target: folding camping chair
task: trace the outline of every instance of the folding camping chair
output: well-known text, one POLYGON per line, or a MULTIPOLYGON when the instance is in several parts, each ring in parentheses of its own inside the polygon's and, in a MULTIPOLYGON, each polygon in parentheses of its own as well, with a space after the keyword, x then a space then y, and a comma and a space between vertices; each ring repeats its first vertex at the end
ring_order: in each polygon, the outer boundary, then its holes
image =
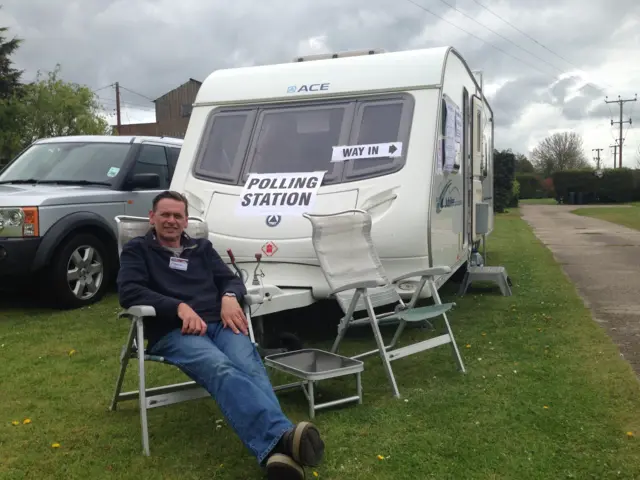
MULTIPOLYGON (((210 396, 204 388, 192 381, 150 388, 145 388, 145 361, 152 361, 170 365, 163 357, 147 354, 144 345, 144 331, 143 318, 148 317, 155 317, 154 307, 141 305, 132 307, 120 313, 119 318, 125 317, 131 319, 131 324, 126 343, 121 351, 120 360, 121 364, 111 405, 109 410, 116 411, 118 401, 139 399, 141 422, 143 451, 146 456, 150 456, 147 417, 147 409, 159 407, 210 396), (138 358, 139 391, 120 392, 128 363, 130 358, 138 358)), ((149 219, 144 217, 116 216, 116 220, 118 232, 118 247, 120 255, 124 244, 135 237, 143 235, 150 229, 149 219)), ((190 217, 186 233, 194 238, 206 238, 209 232, 205 221, 197 217, 190 217)), ((248 322, 251 341, 256 344, 254 336, 250 314, 250 307, 256 300, 254 296, 245 295, 244 309, 248 322)))
POLYGON ((465 368, 446 314, 456 303, 442 303, 435 284, 435 277, 452 272, 448 266, 437 267, 411 272, 389 281, 373 243, 371 236, 371 216, 363 210, 349 210, 343 212, 323 215, 315 214, 303 214, 312 224, 312 242, 322 270, 334 296, 345 314, 341 320, 331 352, 335 353, 350 326, 371 324, 378 349, 350 357, 356 360, 379 352, 395 397, 400 397, 394 374, 391 367, 391 361, 446 344, 451 344, 459 369, 464 373, 465 368), (423 322, 442 315, 446 328, 446 333, 424 341, 393 349, 408 322, 423 322), (408 305, 404 302, 395 287, 397 283, 414 277, 421 277, 408 305), (379 327, 380 321, 399 323, 390 345, 385 346, 379 327), (419 307, 415 306, 425 285, 429 287, 434 301, 433 305, 419 307), (394 305, 394 310, 376 315, 374 308, 394 305), (354 313, 365 309, 368 317, 354 320, 354 313))

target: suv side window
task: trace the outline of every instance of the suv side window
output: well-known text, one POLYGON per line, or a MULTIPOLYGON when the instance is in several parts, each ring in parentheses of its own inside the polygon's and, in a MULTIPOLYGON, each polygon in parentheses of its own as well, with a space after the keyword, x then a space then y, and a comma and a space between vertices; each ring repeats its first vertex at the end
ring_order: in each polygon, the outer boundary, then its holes
POLYGON ((170 178, 168 162, 164 147, 156 145, 142 144, 138 157, 132 171, 132 175, 147 173, 154 173, 159 175, 160 179, 160 184, 158 189, 168 189, 170 184, 170 178))
POLYGON ((167 158, 171 177, 173 176, 178 160, 180 152, 180 148, 176 147, 166 147, 167 158))

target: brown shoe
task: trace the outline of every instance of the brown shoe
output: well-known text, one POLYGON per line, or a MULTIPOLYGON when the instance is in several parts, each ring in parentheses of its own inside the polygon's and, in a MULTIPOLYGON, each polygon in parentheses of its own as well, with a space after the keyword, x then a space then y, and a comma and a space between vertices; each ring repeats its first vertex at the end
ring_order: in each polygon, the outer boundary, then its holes
POLYGON ((284 454, 277 453, 270 456, 266 464, 267 476, 268 480, 302 480, 306 479, 304 469, 289 456, 284 454))
POLYGON ((283 453, 287 454, 298 463, 304 466, 316 466, 322 461, 325 447, 324 443, 316 426, 309 422, 301 422, 292 429, 284 434, 281 442, 283 453))

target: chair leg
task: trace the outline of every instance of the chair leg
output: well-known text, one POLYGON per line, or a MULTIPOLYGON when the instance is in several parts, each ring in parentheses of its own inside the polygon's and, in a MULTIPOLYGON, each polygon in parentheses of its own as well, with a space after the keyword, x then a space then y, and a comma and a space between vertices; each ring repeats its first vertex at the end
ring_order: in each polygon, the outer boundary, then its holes
POLYGON ((142 319, 136 319, 137 333, 138 356, 139 370, 139 400, 141 421, 142 439, 143 451, 146 456, 150 456, 149 441, 147 416, 146 399, 145 372, 144 347, 144 339, 142 319))
MULTIPOLYGON (((445 312, 442 315, 444 319, 447 331, 450 337, 454 356, 458 364, 458 369, 463 373, 467 373, 461 356, 447 316, 445 312)), ((438 291, 432 278, 429 281, 429 286, 431 290, 434 301, 438 304, 442 304, 438 291)))
POLYGON ((463 373, 467 373, 461 356, 454 336, 447 317, 446 313, 443 313, 443 316, 448 333, 450 337, 454 357, 457 361, 459 370, 463 373))
POLYGON ((132 347, 136 332, 136 322, 132 320, 129 332, 123 355, 120 361, 120 370, 117 378, 116 385, 110 408, 111 411, 115 411, 117 407, 117 404, 128 364, 131 354, 132 347))
POLYGON ((338 334, 335 339, 330 352, 336 354, 338 349, 339 345, 343 339, 346 334, 351 318, 346 315, 341 319, 338 329, 338 334))
POLYGON ((369 296, 365 293, 364 299, 370 323, 372 327, 374 335, 387 377, 392 387, 395 397, 399 399, 400 395, 397 385, 391 366, 386 348, 377 321, 369 296))

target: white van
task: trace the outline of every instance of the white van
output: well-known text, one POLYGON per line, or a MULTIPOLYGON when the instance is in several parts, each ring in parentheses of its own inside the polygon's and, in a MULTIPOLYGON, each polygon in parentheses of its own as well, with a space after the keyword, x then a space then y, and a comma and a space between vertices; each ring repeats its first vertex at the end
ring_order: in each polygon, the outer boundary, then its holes
MULTIPOLYGON (((245 183, 251 173, 293 173, 326 171, 313 206, 314 213, 329 213, 355 208, 368 210, 373 220, 372 235, 389 277, 437 265, 450 266, 454 272, 468 260, 474 244, 478 243, 474 222, 476 205, 484 201, 493 217, 493 115, 476 78, 459 53, 450 47, 386 53, 374 50, 298 58, 291 63, 217 70, 203 82, 196 99, 171 187, 185 194, 190 202, 190 214, 207 219, 211 241, 222 256, 230 248, 239 266, 246 272, 248 290, 255 285, 256 253, 263 254, 257 277, 270 299, 259 310, 264 314, 305 306, 329 296, 329 290, 310 242, 311 224, 300 215, 235 215, 245 183), (394 145, 391 150, 372 158, 346 158, 341 147, 373 144, 394 145)), ((413 282, 399 285, 403 297, 413 293, 413 282)), ((438 280, 439 288, 450 276, 438 280)))

